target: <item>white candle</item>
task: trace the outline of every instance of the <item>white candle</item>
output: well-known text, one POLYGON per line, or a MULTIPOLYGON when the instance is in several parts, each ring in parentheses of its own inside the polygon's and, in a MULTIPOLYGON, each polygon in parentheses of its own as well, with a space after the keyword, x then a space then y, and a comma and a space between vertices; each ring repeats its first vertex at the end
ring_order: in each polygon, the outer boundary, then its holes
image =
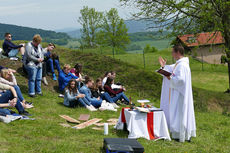
POLYGON ((108 123, 104 123, 104 135, 108 135, 108 123))

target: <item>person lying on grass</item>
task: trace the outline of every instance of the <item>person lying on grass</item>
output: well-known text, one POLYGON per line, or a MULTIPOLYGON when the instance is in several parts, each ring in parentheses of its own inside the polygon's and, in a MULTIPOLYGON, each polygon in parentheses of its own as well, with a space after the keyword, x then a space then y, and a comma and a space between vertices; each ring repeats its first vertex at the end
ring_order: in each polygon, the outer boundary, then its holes
POLYGON ((77 81, 75 79, 71 79, 65 89, 64 101, 64 105, 68 107, 72 107, 73 108, 80 104, 82 106, 86 108, 91 111, 96 111, 96 110, 87 99, 86 99, 84 94, 80 94, 77 88, 77 81))
POLYGON ((17 84, 16 78, 15 77, 13 73, 8 69, 2 69, 0 72, 0 82, 7 85, 14 87, 15 90, 19 99, 22 104, 24 108, 29 108, 34 107, 30 104, 32 103, 27 102, 24 98, 21 92, 20 88, 17 84))
POLYGON ((129 100, 124 93, 124 91, 125 91, 127 90, 123 87, 118 90, 115 90, 111 88, 112 84, 114 84, 114 79, 111 77, 109 77, 109 79, 108 77, 104 87, 105 91, 109 93, 109 94, 112 98, 113 102, 117 103, 118 100, 120 100, 124 99, 124 103, 127 104, 129 104, 129 100))

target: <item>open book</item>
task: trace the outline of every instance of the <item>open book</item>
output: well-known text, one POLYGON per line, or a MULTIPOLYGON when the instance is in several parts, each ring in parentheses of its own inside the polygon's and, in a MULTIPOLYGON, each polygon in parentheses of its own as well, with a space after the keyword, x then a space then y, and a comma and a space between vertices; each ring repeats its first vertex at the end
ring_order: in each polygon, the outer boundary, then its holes
POLYGON ((173 74, 165 70, 161 69, 160 69, 155 72, 157 72, 167 77, 167 76, 171 76, 173 74))

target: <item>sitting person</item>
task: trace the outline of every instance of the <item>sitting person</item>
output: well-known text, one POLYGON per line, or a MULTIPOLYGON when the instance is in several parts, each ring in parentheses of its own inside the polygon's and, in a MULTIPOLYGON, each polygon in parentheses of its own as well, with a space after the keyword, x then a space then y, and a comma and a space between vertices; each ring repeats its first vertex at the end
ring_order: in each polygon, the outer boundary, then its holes
POLYGON ((5 39, 3 45, 4 55, 8 57, 16 57, 16 56, 18 53, 19 52, 21 53, 22 57, 23 58, 25 50, 25 44, 15 45, 12 41, 12 35, 9 33, 5 33, 5 39))
POLYGON ((77 83, 75 79, 71 79, 65 89, 64 104, 65 106, 70 107, 75 107, 79 104, 81 104, 84 108, 85 106, 88 110, 92 111, 96 111, 96 110, 87 99, 86 99, 84 94, 80 94, 78 91, 77 87, 77 83))
POLYGON ((13 111, 7 110, 9 109, 3 109, 6 108, 11 107, 15 107, 16 103, 16 102, 12 100, 7 103, 0 104, 0 116, 4 116, 11 115, 13 111))
POLYGON ((22 105, 14 88, 14 87, 1 83, 0 84, 0 90, 3 90, 1 91, 0 92, 0 104, 8 104, 9 101, 12 101, 12 103, 16 103, 15 106, 16 109, 18 110, 19 114, 24 115, 25 115, 29 116, 30 114, 26 111, 24 109, 22 105), (3 92, 4 91, 6 92, 3 92))
POLYGON ((118 90, 116 90, 112 89, 111 85, 115 83, 114 82, 113 78, 109 77, 109 79, 108 77, 104 87, 105 91, 108 92, 111 97, 112 97, 114 103, 115 101, 115 103, 119 100, 125 99, 123 100, 125 100, 125 104, 129 104, 129 100, 126 96, 123 91, 125 91, 127 90, 123 87, 118 90))
POLYGON ((57 80, 54 70, 54 66, 56 66, 56 68, 60 67, 59 62, 59 58, 56 53, 52 53, 52 51, 56 48, 54 44, 53 43, 49 43, 47 48, 44 49, 44 54, 45 52, 44 56, 45 58, 44 62, 45 60, 44 64, 45 62, 47 72, 44 73, 50 72, 51 73, 52 73, 53 80, 57 81, 55 80, 57 80))
POLYGON ((71 67, 70 66, 69 64, 65 64, 63 70, 60 69, 60 67, 57 68, 59 72, 58 82, 59 84, 59 91, 62 92, 63 92, 65 88, 68 84, 71 79, 77 79, 75 80, 79 82, 80 80, 81 82, 81 78, 79 78, 76 76, 75 76, 71 73, 70 72, 71 67))
POLYGON ((88 88, 92 88, 93 86, 94 81, 90 78, 86 77, 85 84, 85 85, 81 87, 79 91, 81 92, 79 93, 85 94, 86 99, 96 108, 99 108, 100 107, 102 103, 102 99, 100 97, 96 98, 92 96, 91 90, 88 88))
MULTIPOLYGON (((114 83, 111 85, 112 89, 117 90, 121 89, 122 87, 123 86, 119 83, 114 84, 116 83, 114 83)), ((114 71, 112 71, 111 74, 111 79, 112 77, 114 81, 116 77, 116 72, 114 71)))
POLYGON ((72 68, 70 72, 74 75, 80 78, 82 78, 82 64, 77 63, 74 67, 73 70, 72 68))
POLYGON ((113 105, 114 108, 118 108, 120 107, 116 105, 111 97, 108 93, 109 92, 105 92, 103 87, 102 84, 102 79, 100 78, 99 77, 96 81, 96 83, 92 89, 91 87, 91 90, 92 96, 96 98, 101 97, 101 99, 105 100, 113 105))
POLYGON ((1 83, 12 86, 12 88, 13 86, 15 90, 18 96, 18 97, 24 108, 32 108, 28 105, 32 103, 27 102, 22 95, 20 88, 17 84, 16 78, 15 77, 13 73, 8 69, 2 69, 0 72, 0 83, 1 83))
POLYGON ((102 85, 104 88, 104 86, 106 82, 108 77, 111 77, 111 72, 106 72, 104 75, 104 77, 102 81, 102 85))

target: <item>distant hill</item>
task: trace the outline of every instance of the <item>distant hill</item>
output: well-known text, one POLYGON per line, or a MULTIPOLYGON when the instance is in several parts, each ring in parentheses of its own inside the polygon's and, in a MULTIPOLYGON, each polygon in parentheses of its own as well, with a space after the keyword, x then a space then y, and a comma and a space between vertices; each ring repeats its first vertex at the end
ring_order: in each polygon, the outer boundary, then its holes
POLYGON ((15 25, 5 24, 0 23, 0 35, 1 39, 4 39, 4 34, 7 32, 11 33, 13 37, 13 40, 31 40, 34 35, 36 34, 40 34, 43 39, 43 41, 48 42, 52 42, 60 45, 64 45, 67 44, 67 40, 70 39, 71 39, 71 37, 65 33, 57 32, 49 30, 35 29, 37 28, 24 27, 15 25))
MULTIPOLYGON (((156 31, 159 29, 151 29, 153 30, 148 29, 152 24, 152 23, 148 21, 145 21, 141 20, 143 21, 129 20, 125 20, 125 23, 128 29, 128 33, 146 32, 151 31, 156 31)), ((80 38, 81 36, 81 34, 80 29, 77 29, 73 30, 73 28, 64 28, 66 29, 56 30, 54 31, 59 32, 63 32, 67 33, 70 37, 75 38, 80 38)))

